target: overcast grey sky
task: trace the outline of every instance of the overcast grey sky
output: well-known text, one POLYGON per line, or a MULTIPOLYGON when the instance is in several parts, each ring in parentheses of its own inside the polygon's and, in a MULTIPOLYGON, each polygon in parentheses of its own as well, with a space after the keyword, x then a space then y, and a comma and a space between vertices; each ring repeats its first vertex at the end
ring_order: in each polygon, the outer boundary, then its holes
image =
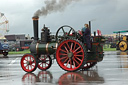
MULTIPOLYGON (((63 25, 69 25, 73 27, 76 31, 81 29, 86 22, 87 24, 89 20, 92 20, 92 32, 98 29, 102 30, 102 34, 111 34, 114 32, 112 31, 123 30, 128 30, 128 0, 78 0, 80 1, 70 3, 70 4, 65 7, 65 9, 60 12, 58 12, 56 11, 51 13, 46 16, 40 16, 39 21, 39 29, 40 31, 44 24, 46 24, 46 26, 50 27, 51 31, 52 32, 56 32, 59 27, 63 25)), ((10 30, 8 34, 30 34, 32 37, 33 35, 33 30, 32 17, 36 11, 42 7, 45 7, 44 0, 0 0, 0 12, 4 13, 7 18, 9 21, 9 28, 10 30)))

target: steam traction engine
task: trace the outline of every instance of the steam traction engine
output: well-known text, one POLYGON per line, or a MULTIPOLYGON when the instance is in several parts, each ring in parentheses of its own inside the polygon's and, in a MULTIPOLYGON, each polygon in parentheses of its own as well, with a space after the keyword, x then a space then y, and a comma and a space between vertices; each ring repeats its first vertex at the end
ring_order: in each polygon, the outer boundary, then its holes
POLYGON ((52 58, 50 57, 54 56, 54 58, 62 69, 68 71, 76 71, 82 69, 88 69, 95 65, 98 62, 103 60, 103 51, 104 37, 100 36, 96 36, 94 32, 94 36, 92 36, 92 43, 91 41, 92 48, 92 52, 87 52, 86 49, 86 42, 83 42, 82 33, 81 34, 80 30, 78 34, 72 27, 66 25, 59 28, 57 31, 55 36, 50 35, 50 30, 46 27, 44 26, 41 33, 41 38, 39 41, 38 34, 38 17, 33 17, 34 33, 34 41, 31 43, 30 48, 31 53, 23 55, 23 56, 21 59, 21 66, 24 71, 29 72, 33 72, 37 67, 42 70, 46 70, 50 68, 52 64, 52 58))

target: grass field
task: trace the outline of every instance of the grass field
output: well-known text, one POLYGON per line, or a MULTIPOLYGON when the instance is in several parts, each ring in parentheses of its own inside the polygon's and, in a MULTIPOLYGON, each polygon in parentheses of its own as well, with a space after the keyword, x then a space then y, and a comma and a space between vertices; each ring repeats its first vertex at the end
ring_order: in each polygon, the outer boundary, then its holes
MULTIPOLYGON (((25 51, 20 51, 16 52, 18 51, 12 51, 8 53, 10 54, 23 54, 30 53, 30 50, 23 50, 25 51)), ((107 51, 116 51, 116 48, 105 48, 102 50, 107 51)))
POLYGON ((107 51, 116 51, 116 48, 105 48, 102 50, 107 51))
POLYGON ((110 48, 110 44, 105 44, 103 48, 104 51, 116 51, 116 48, 110 48))
POLYGON ((30 53, 30 50, 26 50, 22 51, 10 51, 9 54, 23 54, 30 53))

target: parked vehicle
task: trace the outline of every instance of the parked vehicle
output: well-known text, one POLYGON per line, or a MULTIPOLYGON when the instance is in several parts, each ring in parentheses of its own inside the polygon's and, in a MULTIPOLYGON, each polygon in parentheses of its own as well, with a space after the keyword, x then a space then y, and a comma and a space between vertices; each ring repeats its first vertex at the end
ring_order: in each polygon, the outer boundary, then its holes
POLYGON ((117 45, 116 44, 117 48, 116 46, 117 50, 118 50, 118 49, 123 52, 127 51, 128 49, 128 35, 124 35, 121 39, 120 34, 120 33, 124 33, 128 32, 128 30, 124 31, 117 31, 112 33, 117 33, 119 35, 119 39, 117 45))
POLYGON ((0 40, 0 54, 4 54, 2 55, 7 56, 8 54, 9 47, 8 43, 5 39, 3 40, 4 39, 0 40))

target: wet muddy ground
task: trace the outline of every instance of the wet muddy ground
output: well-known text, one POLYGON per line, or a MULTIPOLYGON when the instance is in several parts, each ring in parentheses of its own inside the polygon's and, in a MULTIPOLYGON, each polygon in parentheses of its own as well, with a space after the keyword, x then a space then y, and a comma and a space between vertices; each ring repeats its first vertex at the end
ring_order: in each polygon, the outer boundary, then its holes
POLYGON ((127 85, 128 83, 128 53, 126 52, 112 51, 114 52, 105 52, 104 58, 102 62, 96 63, 98 64, 89 70, 85 71, 69 72, 67 72, 61 69, 56 62, 56 60, 54 60, 54 62, 51 67, 51 68, 46 71, 42 71, 38 69, 32 73, 27 73, 23 71, 20 65, 20 60, 22 55, 9 55, 6 57, 0 55, 0 85, 127 85))

